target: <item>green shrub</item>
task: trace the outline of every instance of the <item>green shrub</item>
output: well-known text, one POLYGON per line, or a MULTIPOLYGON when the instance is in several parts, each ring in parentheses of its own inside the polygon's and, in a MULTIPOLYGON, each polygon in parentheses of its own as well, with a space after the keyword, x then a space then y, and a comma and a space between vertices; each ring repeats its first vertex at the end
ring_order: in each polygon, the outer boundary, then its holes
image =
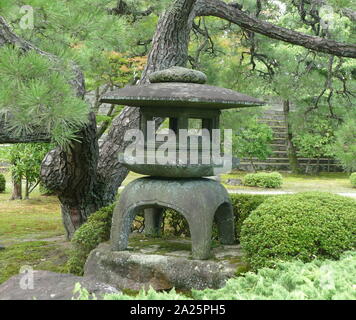
POLYGON ((166 234, 175 236, 180 237, 190 237, 190 234, 189 225, 186 219, 178 212, 172 209, 166 209, 164 213, 164 233, 166 234))
POLYGON ((85 224, 84 224, 75 232, 71 241, 74 249, 70 252, 70 257, 67 263, 67 268, 70 273, 82 275, 85 262, 90 252, 98 246, 102 242, 108 241, 110 237, 111 222, 113 211, 115 204, 102 208, 90 216, 85 224))
POLYGON ((356 171, 356 131, 355 129, 356 125, 356 121, 355 117, 347 117, 343 123, 339 126, 335 134, 336 139, 335 143, 332 147, 334 154, 336 159, 340 161, 341 164, 346 171, 351 172, 356 171))
POLYGON ((245 219, 242 227, 240 240, 243 251, 247 260, 253 269, 274 266, 277 262, 298 259, 307 262, 319 257, 334 259, 338 259, 341 253, 354 248, 355 244, 356 222, 356 200, 333 194, 317 192, 307 192, 293 195, 284 195, 270 198, 264 202, 245 219))
MULTIPOLYGON (((234 213, 235 221, 235 234, 237 241, 239 241, 241 228, 243 221, 248 217, 250 213, 254 210, 262 203, 267 199, 271 197, 270 195, 262 195, 240 194, 232 194, 230 195, 234 213)), ((189 226, 185 218, 179 213, 170 209, 166 209, 164 218, 165 233, 170 234, 181 237, 190 236, 189 226)), ((216 241, 218 237, 217 229, 214 225, 213 237, 216 241)))
MULTIPOLYGON (((356 251, 344 253, 339 261, 322 260, 316 259, 309 263, 304 263, 297 261, 280 263, 273 269, 265 268, 261 269, 256 273, 249 272, 239 277, 228 280, 223 288, 216 290, 212 289, 198 290, 193 290, 192 295, 193 299, 200 300, 299 300, 356 300, 356 291, 354 288, 354 280, 356 277, 356 251)), ((108 300, 171 300, 190 299, 182 294, 177 293, 174 289, 170 292, 157 292, 152 289, 145 291, 143 290, 136 296, 121 294, 109 294, 104 297, 108 300)), ((82 289, 82 298, 91 299, 90 295, 82 289)))
POLYGON ((354 174, 353 172, 350 176, 350 181, 352 186, 355 187, 356 187, 356 171, 354 174))
POLYGON ((0 174, 0 192, 4 192, 6 188, 6 180, 4 175, 2 174, 0 174))
POLYGON ((278 188, 282 185, 283 179, 282 175, 277 172, 265 173, 266 172, 261 172, 259 173, 255 173, 247 174, 243 179, 243 184, 246 186, 258 187, 269 188, 278 188))
POLYGON ((240 194, 232 194, 230 195, 233 207, 235 219, 235 235, 238 242, 240 238, 241 228, 244 221, 251 213, 255 209, 266 200, 272 196, 268 195, 262 195, 240 194))

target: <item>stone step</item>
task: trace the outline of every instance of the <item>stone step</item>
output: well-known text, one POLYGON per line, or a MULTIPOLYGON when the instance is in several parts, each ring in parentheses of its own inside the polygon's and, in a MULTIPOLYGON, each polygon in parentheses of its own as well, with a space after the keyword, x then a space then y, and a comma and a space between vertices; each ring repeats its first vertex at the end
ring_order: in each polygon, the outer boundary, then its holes
MULTIPOLYGON (((271 164, 260 162, 255 162, 254 164, 257 170, 260 171, 281 171, 290 172, 290 168, 289 164, 283 163, 277 163, 271 164)), ((307 168, 311 168, 315 170, 318 169, 322 172, 340 172, 343 170, 342 169, 339 165, 335 164, 328 165, 322 164, 318 166, 317 164, 305 165, 307 164, 300 164, 300 168, 302 172, 306 172, 307 168)), ((251 172, 253 169, 250 163, 241 163, 238 168, 240 170, 251 172)))
POLYGON ((277 120, 284 121, 285 119, 283 114, 266 113, 263 113, 261 117, 259 118, 262 120, 277 120))
POLYGON ((284 139, 278 138, 276 138, 272 140, 271 143, 272 144, 286 144, 286 140, 284 139))
MULTIPOLYGON (((325 158, 317 160, 318 159, 302 158, 298 158, 298 163, 302 165, 303 164, 307 165, 308 163, 311 164, 325 164, 336 165, 340 166, 341 165, 334 160, 325 158)), ((259 163, 274 164, 281 163, 279 164, 284 164, 289 163, 289 159, 286 157, 270 157, 265 160, 261 160, 257 158, 252 158, 252 160, 257 162, 259 163)), ((241 159, 241 163, 247 163, 250 161, 247 159, 241 159)))
POLYGON ((273 151, 287 151, 287 145, 285 144, 270 144, 270 148, 271 147, 273 151))
POLYGON ((288 156, 287 151, 281 151, 277 150, 279 151, 273 151, 272 156, 271 154, 271 158, 288 158, 288 156))
POLYGON ((287 133, 285 132, 273 132, 273 135, 274 139, 285 139, 283 140, 287 139, 287 133))
POLYGON ((275 132, 287 133, 287 128, 284 126, 280 126, 276 127, 270 127, 274 133, 275 132))
POLYGON ((263 110, 263 114, 267 114, 278 115, 284 115, 284 112, 282 110, 278 110, 268 109, 264 111, 263 110))
POLYGON ((263 123, 268 125, 272 127, 285 127, 286 125, 285 121, 281 120, 262 120, 264 119, 258 121, 261 123, 263 123))

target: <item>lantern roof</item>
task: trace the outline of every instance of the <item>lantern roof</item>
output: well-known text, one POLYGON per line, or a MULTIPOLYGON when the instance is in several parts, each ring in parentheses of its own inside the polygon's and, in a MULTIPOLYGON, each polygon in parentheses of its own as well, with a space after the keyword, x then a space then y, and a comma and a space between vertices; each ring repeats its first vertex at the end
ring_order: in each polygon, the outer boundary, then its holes
POLYGON ((107 93, 101 98, 100 102, 138 107, 167 107, 217 109, 223 109, 262 106, 264 102, 244 94, 229 89, 203 84, 202 72, 178 67, 168 69, 152 73, 149 78, 153 83, 142 85, 130 86, 107 93))

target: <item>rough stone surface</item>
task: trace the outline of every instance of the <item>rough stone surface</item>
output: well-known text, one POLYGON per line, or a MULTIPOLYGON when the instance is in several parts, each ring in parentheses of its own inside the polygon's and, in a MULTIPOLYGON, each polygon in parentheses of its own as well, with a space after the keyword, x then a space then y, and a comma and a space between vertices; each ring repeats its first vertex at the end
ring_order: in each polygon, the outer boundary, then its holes
MULTIPOLYGON (((165 164, 162 164, 158 162, 152 164, 145 160, 144 163, 135 163, 136 157, 131 157, 121 153, 119 156, 119 161, 127 168, 131 171, 144 175, 148 175, 158 177, 185 178, 197 178, 215 176, 213 175, 230 172, 233 169, 238 167, 239 163, 239 159, 235 158, 227 158, 222 160, 222 164, 215 164, 212 159, 211 159, 209 164, 200 163, 196 164, 192 164, 188 162, 184 163, 179 163, 179 159, 165 164)), ((180 153, 177 149, 177 155, 180 153)))
MULTIPOLYGON (((104 243, 90 253, 85 266, 85 276, 96 276, 98 280, 108 283, 119 289, 125 289, 140 290, 143 288, 148 289, 150 286, 157 290, 165 290, 173 288, 184 290, 211 288, 219 288, 225 285, 226 280, 234 276, 239 263, 234 263, 227 259, 223 261, 212 260, 200 261, 187 258, 188 251, 176 251, 174 256, 173 252, 165 255, 161 254, 148 254, 139 252, 121 251, 110 251, 110 244, 104 243)), ((226 255, 239 257, 240 253, 238 246, 231 246, 230 251, 225 245, 223 249, 220 253, 220 257, 225 257, 224 251, 226 251, 226 255)))
POLYGON ((207 80, 207 76, 203 72, 176 66, 163 70, 154 72, 149 75, 149 79, 151 83, 168 82, 178 82, 193 83, 204 84, 207 80))
POLYGON ((130 86, 110 92, 104 95, 100 101, 104 103, 108 103, 140 107, 161 107, 168 108, 172 107, 183 108, 222 109, 259 106, 265 104, 262 101, 238 92, 228 89, 214 86, 191 83, 182 83, 172 82, 170 83, 153 83, 145 85, 130 86))
MULTIPOLYGON (((147 177, 143 177, 135 180, 128 184, 120 196, 120 200, 114 210, 112 223, 111 236, 112 251, 118 251, 125 250, 128 245, 128 241, 132 223, 135 216, 144 209, 151 208, 170 208, 182 214, 186 219, 188 223, 192 240, 192 254, 194 259, 208 259, 210 255, 213 222, 216 221, 218 228, 220 241, 224 244, 233 244, 235 240, 234 237, 234 218, 232 206, 230 198, 226 190, 220 183, 210 179, 170 179, 147 177)), ((153 221, 160 221, 160 216, 149 220, 153 221)), ((156 229, 160 226, 150 226, 150 229, 156 229)), ((163 211, 157 211, 158 215, 163 211)))
POLYGON ((87 289, 89 293, 94 294, 100 300, 104 294, 115 293, 121 293, 117 289, 107 284, 98 281, 92 277, 81 277, 68 274, 62 274, 46 271, 34 271, 34 289, 22 290, 20 286, 20 281, 24 275, 22 273, 11 278, 0 286, 0 300, 71 300, 74 295, 73 292, 75 284, 79 282, 83 288, 87 289))

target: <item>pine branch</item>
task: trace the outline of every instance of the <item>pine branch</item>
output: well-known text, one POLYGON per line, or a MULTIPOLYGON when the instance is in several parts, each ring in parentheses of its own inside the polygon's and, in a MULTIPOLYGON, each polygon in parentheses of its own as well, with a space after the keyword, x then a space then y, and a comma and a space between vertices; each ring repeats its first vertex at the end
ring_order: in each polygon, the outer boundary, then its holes
POLYGON ((305 34, 289 29, 278 26, 251 16, 235 7, 219 0, 198 0, 195 9, 195 16, 215 16, 226 20, 248 30, 264 35, 270 38, 301 46, 313 50, 342 57, 356 58, 356 45, 344 43, 305 34))

